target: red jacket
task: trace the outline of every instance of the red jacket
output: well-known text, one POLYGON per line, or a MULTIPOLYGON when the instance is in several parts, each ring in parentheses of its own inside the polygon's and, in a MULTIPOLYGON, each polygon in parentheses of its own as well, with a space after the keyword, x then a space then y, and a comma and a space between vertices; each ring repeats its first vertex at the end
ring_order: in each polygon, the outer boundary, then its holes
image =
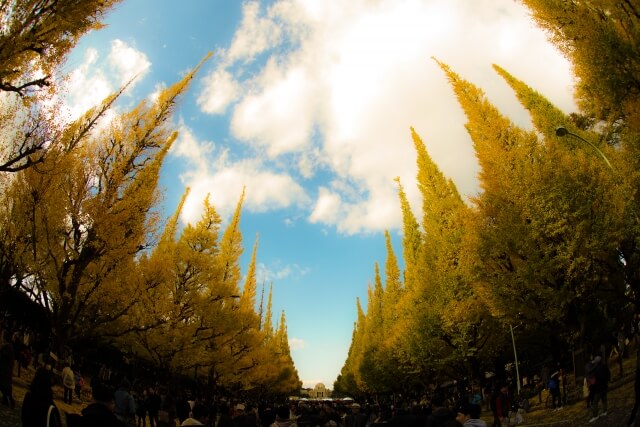
POLYGON ((500 393, 496 399, 496 407, 497 413, 499 418, 507 417, 508 414, 512 405, 512 398, 511 394, 507 393, 507 394, 500 393))

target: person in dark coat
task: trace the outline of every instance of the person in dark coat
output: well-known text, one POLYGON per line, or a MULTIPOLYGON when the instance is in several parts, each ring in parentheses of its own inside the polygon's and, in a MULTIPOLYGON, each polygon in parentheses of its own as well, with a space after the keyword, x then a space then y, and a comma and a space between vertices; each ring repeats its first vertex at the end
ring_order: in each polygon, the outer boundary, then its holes
POLYGON ((150 387, 148 390, 146 401, 146 407, 149 417, 150 427, 154 427, 157 423, 158 419, 158 415, 161 405, 161 397, 154 388, 150 387))
POLYGON ((44 368, 38 368, 30 385, 29 390, 26 394, 23 403, 21 413, 22 427, 62 427, 60 413, 53 400, 53 379, 50 372, 44 368))
POLYGON ((427 427, 442 427, 454 425, 455 421, 456 415, 452 410, 445 405, 445 397, 440 393, 435 393, 431 400, 432 413, 427 419, 427 427))
POLYGON ((227 403, 223 403, 219 406, 219 410, 220 416, 216 427, 233 427, 234 425, 229 405, 227 403))
POLYGON ((253 423, 252 425, 250 418, 245 409, 245 405, 239 402, 234 408, 234 414, 232 418, 233 426, 236 427, 252 427, 253 423))
POLYGON ((176 399, 176 414, 180 424, 184 422, 188 418, 190 417, 191 407, 186 397, 181 393, 179 393, 176 399))
POLYGON ((607 416, 607 400, 608 386, 611 376, 607 363, 599 354, 593 359, 593 368, 592 373, 595 379, 595 383, 593 385, 593 390, 594 396, 591 405, 592 413, 593 417, 588 422, 595 422, 600 417, 607 416), (599 414, 598 411, 598 407, 599 401, 602 401, 602 406, 603 412, 599 414))
POLYGON ((508 386, 505 384, 501 386, 500 391, 496 400, 496 411, 501 427, 502 423, 508 425, 509 412, 511 409, 513 402, 513 397, 509 390, 508 386))
POLYGON ((361 410, 361 406, 357 403, 353 403, 351 406, 351 412, 345 418, 345 427, 364 427, 367 422, 367 417, 361 410))
POLYGON ((411 412, 409 407, 407 403, 404 403, 397 412, 391 419, 391 427, 410 427, 419 425, 418 420, 415 414, 411 412))
POLYGON ((13 371, 15 360, 15 355, 12 341, 11 340, 11 333, 6 329, 2 335, 3 340, 0 346, 0 391, 3 396, 3 403, 7 405, 13 410, 15 407, 15 402, 12 391, 13 375, 13 371))
POLYGON ((114 413, 115 402, 114 401, 114 395, 115 391, 110 387, 100 381, 96 381, 93 385, 92 390, 94 402, 82 410, 82 426, 90 427, 127 427, 126 424, 119 420, 114 413))

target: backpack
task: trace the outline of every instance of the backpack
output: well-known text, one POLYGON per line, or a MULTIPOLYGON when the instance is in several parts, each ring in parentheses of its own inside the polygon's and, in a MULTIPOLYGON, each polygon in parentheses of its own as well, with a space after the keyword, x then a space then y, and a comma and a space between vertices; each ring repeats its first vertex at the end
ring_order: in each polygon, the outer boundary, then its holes
POLYGON ((548 382, 547 386, 550 390, 554 390, 558 388, 558 382, 554 379, 550 379, 548 382))

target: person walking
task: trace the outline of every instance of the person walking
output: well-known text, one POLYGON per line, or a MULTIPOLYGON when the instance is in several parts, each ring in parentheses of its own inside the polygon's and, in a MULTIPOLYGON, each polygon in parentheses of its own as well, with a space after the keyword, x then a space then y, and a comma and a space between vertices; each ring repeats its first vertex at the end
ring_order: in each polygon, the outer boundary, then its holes
POLYGON ((175 426, 176 411, 176 407, 175 400, 169 393, 164 398, 158 414, 157 427, 171 427, 175 426))
POLYGON ((92 393, 94 401, 82 410, 82 419, 79 424, 84 427, 126 427, 128 426, 117 418, 113 411, 114 405, 114 390, 99 380, 95 380, 92 385, 92 393))
POLYGON ((62 378, 64 391, 63 396, 63 400, 65 403, 72 404, 73 397, 73 393, 75 388, 75 374, 70 365, 66 364, 62 372, 62 378))
POLYGON ((208 408, 204 405, 200 403, 195 403, 193 407, 191 416, 189 417, 180 424, 181 427, 192 426, 203 426, 208 425, 209 419, 209 412, 208 408))
POLYGON ((561 374, 559 369, 550 375, 550 377, 547 386, 551 395, 552 399, 552 407, 554 411, 562 408, 561 385, 561 374))
POLYGON ((611 376, 609 369, 605 360, 604 361, 599 353, 593 360, 593 367, 592 372, 595 382, 593 385, 593 398, 591 403, 592 417, 589 421, 589 423, 593 423, 599 418, 607 415, 607 400, 608 386, 611 376), (602 401, 602 406, 603 412, 599 414, 598 411, 599 402, 602 401))
POLYGON ((297 427, 297 424, 295 420, 290 419, 290 411, 288 406, 282 406, 276 408, 276 421, 270 427, 297 427))
POLYGON ((13 376, 13 372, 15 360, 15 356, 11 339, 11 331, 5 330, 2 335, 2 342, 0 345, 0 391, 3 396, 3 403, 13 409, 15 408, 15 402, 12 391, 13 376))
POLYGON ((456 420, 462 427, 487 427, 486 422, 480 419, 481 409, 479 405, 471 403, 465 403, 458 408, 456 420))
POLYGON ((155 427, 156 423, 157 425, 159 411, 161 406, 161 400, 160 396, 157 392, 153 387, 149 387, 147 394, 145 405, 149 416, 149 421, 150 427, 155 427))
POLYGON ((135 420, 136 412, 135 401, 133 397, 130 393, 131 384, 127 379, 123 379, 120 384, 120 386, 114 394, 115 406, 114 412, 120 421, 130 426, 135 426, 136 424, 135 420))
POLYGON ((147 393, 145 389, 142 389, 135 394, 134 397, 136 401, 135 405, 136 409, 137 427, 146 427, 146 421, 147 409, 146 405, 147 399, 147 393))
POLYGON ((509 412, 511 409, 513 402, 513 398, 506 384, 500 388, 500 393, 496 400, 496 411, 498 418, 499 423, 497 427, 502 427, 502 425, 508 426, 509 422, 509 412))
POLYGON ((60 413, 53 400, 53 380, 50 371, 42 367, 37 369, 35 374, 23 401, 21 412, 22 427, 62 427, 60 413))

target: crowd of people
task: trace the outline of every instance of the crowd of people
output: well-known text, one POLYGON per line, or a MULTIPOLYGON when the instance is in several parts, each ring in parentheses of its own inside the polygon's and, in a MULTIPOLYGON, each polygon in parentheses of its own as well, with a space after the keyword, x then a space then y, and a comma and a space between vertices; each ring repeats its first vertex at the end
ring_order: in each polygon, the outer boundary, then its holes
MULTIPOLYGON (((232 427, 377 427, 385 426, 428 427, 486 427, 486 423, 480 419, 481 405, 466 400, 454 405, 439 391, 429 398, 423 398, 420 402, 370 403, 347 403, 343 401, 294 401, 278 404, 274 402, 245 402, 205 397, 194 397, 189 393, 178 392, 175 396, 165 388, 137 387, 124 378, 117 388, 97 376, 91 382, 92 402, 78 413, 62 414, 54 402, 53 386, 55 382, 51 370, 41 366, 36 371, 22 405, 22 422, 25 427, 60 427, 62 416, 66 418, 66 427, 147 427, 166 427, 189 426, 232 427)), ((507 408, 502 421, 506 421, 507 408)))
MULTIPOLYGON (((20 376, 27 370, 34 372, 29 388, 22 402, 21 417, 23 427, 62 427, 63 417, 67 427, 148 427, 206 426, 215 427, 375 427, 385 426, 456 427, 482 427, 488 425, 480 418, 484 406, 487 420, 492 415, 492 427, 510 426, 521 422, 522 401, 512 394, 507 383, 494 382, 483 390, 478 385, 436 390, 428 396, 405 400, 367 402, 325 401, 310 401, 274 402, 224 399, 174 385, 170 387, 148 378, 128 378, 126 373, 115 370, 103 363, 90 377, 90 382, 86 384, 80 363, 74 363, 72 352, 60 358, 49 360, 50 355, 36 344, 38 335, 29 330, 0 325, 0 391, 3 403, 12 409, 16 407, 13 391, 13 375, 20 376), (54 388, 58 384, 62 389, 62 401, 67 405, 82 404, 83 408, 77 406, 69 413, 62 412, 54 400, 54 388)), ((607 390, 611 374, 601 355, 596 353, 586 365, 584 383, 587 406, 591 412, 590 423, 607 414, 607 390)), ((566 401, 567 377, 559 367, 552 372, 545 366, 536 383, 545 387, 550 394, 553 410, 559 410, 566 401)))

